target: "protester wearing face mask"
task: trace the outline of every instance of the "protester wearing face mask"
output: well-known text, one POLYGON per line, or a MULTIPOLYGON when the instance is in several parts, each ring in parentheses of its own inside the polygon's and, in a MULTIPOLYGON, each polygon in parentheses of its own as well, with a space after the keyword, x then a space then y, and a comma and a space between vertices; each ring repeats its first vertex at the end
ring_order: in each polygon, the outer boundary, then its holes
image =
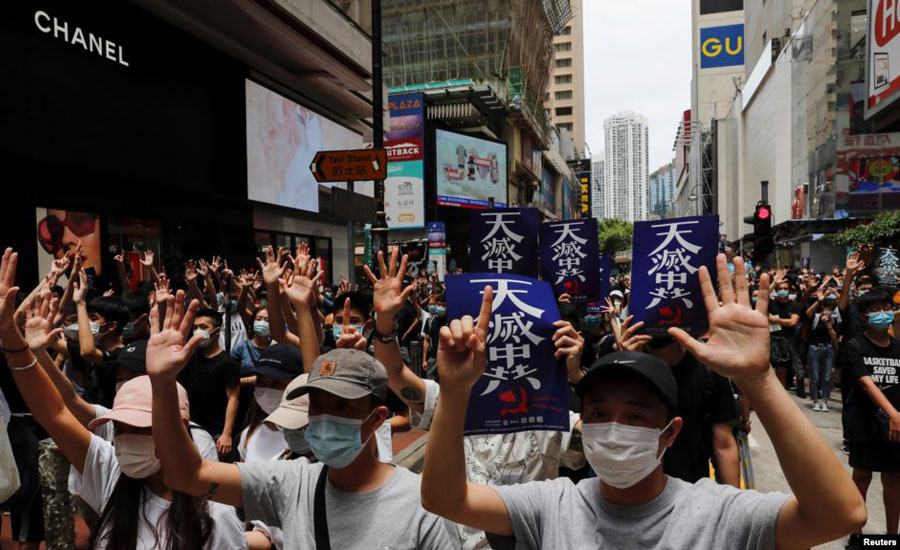
POLYGON ((239 342, 232 347, 231 351, 231 355, 240 365, 240 372, 242 377, 249 376, 248 372, 256 366, 263 351, 273 343, 270 333, 269 314, 265 307, 256 307, 253 312, 252 338, 239 342))
POLYGON ((240 388, 239 364, 219 346, 219 336, 222 321, 219 313, 211 309, 201 309, 193 320, 193 333, 198 339, 198 348, 179 377, 179 382, 184 385, 191 399, 191 417, 214 437, 221 460, 232 459, 232 438, 238 411, 238 396, 240 388))
POLYGON ((807 548, 838 538, 866 523, 865 507, 851 480, 819 433, 780 385, 770 368, 767 324, 768 280, 763 277, 757 310, 750 308, 742 259, 734 258, 737 293, 732 288, 724 254, 717 257, 718 280, 723 282, 718 299, 705 266, 698 271, 710 321, 709 340, 704 344, 673 327, 669 333, 699 360, 723 376, 733 379, 751 400, 771 439, 793 495, 739 490, 704 479, 692 484, 664 475, 661 460, 682 429, 682 419, 674 415, 677 387, 669 367, 655 358, 638 353, 618 352, 602 358, 581 380, 576 390, 582 399, 583 443, 588 460, 599 475, 576 484, 567 479, 494 487, 466 481, 462 430, 471 390, 486 368, 485 348, 491 309, 491 293, 487 288, 478 321, 466 316, 441 332, 439 364, 443 389, 429 436, 422 483, 423 506, 445 518, 504 536, 515 536, 517 548, 567 549, 572 548, 807 548))
POLYGON ((808 346, 808 365, 810 376, 810 397, 813 402, 813 411, 829 412, 827 402, 830 396, 835 353, 838 347, 841 327, 841 320, 837 305, 837 290, 833 287, 826 287, 819 291, 814 302, 806 311, 806 315, 809 320, 809 327, 806 337, 806 342, 808 346))
POLYGON ((138 291, 125 293, 122 299, 123 303, 129 311, 129 320, 123 329, 122 336, 122 340, 126 344, 139 340, 145 340, 149 338, 149 304, 145 293, 138 291))
MULTIPOLYGON (((770 359, 778 378, 784 387, 788 388, 788 373, 794 373, 800 363, 794 341, 794 332, 799 324, 802 307, 790 298, 792 286, 789 281, 782 280, 775 283, 775 299, 769 302, 769 327, 771 339, 771 355, 770 359)), ((804 382, 801 371, 798 381, 797 396, 805 397, 804 382)))
POLYGON ((850 391, 847 428, 845 432, 849 442, 849 462, 853 470, 853 478, 864 499, 874 472, 881 472, 887 534, 897 534, 900 520, 900 385, 897 381, 900 374, 900 340, 890 336, 888 330, 894 322, 895 313, 890 294, 880 289, 870 291, 858 298, 856 306, 866 325, 862 335, 850 339, 843 347, 841 357, 846 381, 844 391, 850 391))
MULTIPOLYGON (((66 407, 47 374, 13 320, 15 290, 13 286, 17 256, 8 248, 0 262, 0 339, 6 361, 19 390, 37 422, 43 427, 83 478, 80 496, 100 517, 97 528, 93 530, 91 547, 99 549, 140 549, 170 548, 177 532, 180 548, 242 549, 247 547, 242 527, 233 509, 175 491, 166 484, 158 462, 151 432, 151 386, 148 377, 138 377, 124 384, 116 396, 111 413, 95 420, 90 427, 109 421, 115 421, 115 446, 93 434, 77 420, 66 407)), ((183 388, 173 386, 176 423, 170 428, 180 431, 190 443, 187 427, 189 405, 183 388)), ((56 314, 56 305, 51 303, 49 319, 56 314)))
MULTIPOLYGON (((312 365, 307 383, 286 396, 290 400, 308 392, 310 400, 305 438, 321 463, 311 464, 305 459, 234 464, 213 463, 201 460, 183 433, 173 429, 178 420, 175 378, 200 338, 186 339, 189 323, 177 317, 165 325, 172 327, 152 337, 148 350, 148 369, 153 383, 154 439, 166 479, 188 494, 211 494, 211 498, 243 509, 247 520, 258 520, 283 530, 285 548, 323 547, 316 538, 327 537, 331 548, 455 548, 441 519, 424 511, 419 501, 419 477, 407 470, 379 462, 374 434, 378 426, 385 421, 387 411, 383 404, 387 391, 387 376, 382 364, 359 350, 338 349, 318 357, 312 365), (397 511, 402 509, 402 521, 398 521, 397 511)), ((173 301, 184 300, 180 293, 173 301)), ((189 307, 187 318, 196 306, 189 307)))
POLYGON ((292 380, 303 373, 302 359, 298 348, 285 344, 276 344, 265 349, 254 367, 245 374, 255 375, 256 379, 253 395, 254 401, 250 408, 248 416, 248 425, 240 434, 238 450, 242 461, 249 462, 271 460, 281 455, 288 447, 285 437, 279 429, 265 418, 276 411, 282 403, 285 389, 292 380))

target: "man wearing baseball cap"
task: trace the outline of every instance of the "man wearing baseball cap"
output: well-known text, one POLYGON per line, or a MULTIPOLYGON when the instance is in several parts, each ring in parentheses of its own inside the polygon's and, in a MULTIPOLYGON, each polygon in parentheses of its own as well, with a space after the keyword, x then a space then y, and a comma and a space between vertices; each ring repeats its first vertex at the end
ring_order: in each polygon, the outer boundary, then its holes
POLYGON ((773 444, 793 495, 767 494, 716 484, 707 478, 692 484, 663 474, 662 457, 681 431, 682 419, 676 416, 677 384, 666 362, 638 352, 612 353, 596 363, 576 387, 582 403, 583 443, 586 457, 598 475, 575 484, 567 478, 509 486, 487 486, 466 482, 462 430, 471 390, 484 371, 487 330, 491 315, 492 290, 486 286, 478 323, 467 315, 441 330, 438 363, 442 387, 429 438, 422 484, 422 498, 425 508, 451 520, 502 536, 515 536, 518 548, 807 548, 844 536, 866 524, 866 508, 846 471, 822 437, 773 376, 769 363, 768 322, 768 277, 763 275, 756 309, 751 308, 743 261, 735 257, 735 291, 724 255, 717 256, 719 296, 715 292, 706 267, 700 267, 699 279, 710 322, 709 341, 703 344, 676 327, 668 332, 705 364, 723 376, 731 378, 751 400, 773 444))
POLYGON ((339 348, 315 359, 306 384, 287 394, 288 399, 309 394, 308 425, 304 436, 320 463, 312 464, 302 457, 295 460, 261 462, 236 465, 203 461, 193 449, 184 431, 172 429, 178 421, 175 379, 198 343, 199 337, 187 338, 197 304, 194 300, 182 316, 184 296, 180 290, 167 307, 163 330, 157 332, 158 320, 150 320, 155 330, 148 346, 147 369, 153 384, 153 429, 157 452, 167 480, 179 490, 194 495, 208 494, 213 500, 243 508, 246 520, 258 520, 283 530, 285 548, 458 548, 442 520, 422 508, 419 496, 420 478, 406 469, 378 462, 374 432, 386 419, 387 374, 383 365, 363 351, 339 348), (402 509, 403 520, 398 522, 397 513, 402 509))

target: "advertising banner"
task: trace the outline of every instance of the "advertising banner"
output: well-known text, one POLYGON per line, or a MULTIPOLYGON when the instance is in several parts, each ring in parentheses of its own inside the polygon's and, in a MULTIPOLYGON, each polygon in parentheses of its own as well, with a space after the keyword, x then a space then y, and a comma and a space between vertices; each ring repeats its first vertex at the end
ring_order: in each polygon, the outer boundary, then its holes
POLYGON ((541 269, 543 279, 551 283, 555 295, 568 294, 574 302, 580 302, 600 299, 600 257, 597 232, 597 222, 592 217, 580 220, 543 223, 540 227, 541 269))
POLYGON ((437 273, 439 280, 443 282, 447 271, 446 250, 446 227, 444 222, 430 222, 427 227, 428 239, 428 274, 437 273))
POLYGON ((492 197, 496 207, 505 207, 507 203, 507 147, 504 143, 438 129, 435 136, 435 173, 436 181, 437 203, 441 205, 475 208, 487 208, 492 197))
POLYGON ((700 51, 701 69, 705 69, 744 65, 744 51, 743 44, 744 24, 738 24, 730 25, 704 28, 700 28, 700 51))
POLYGON ((632 285, 629 310, 634 316, 634 322, 645 322, 644 332, 651 334, 666 334, 669 327, 679 327, 697 337, 708 329, 708 319, 700 288, 698 273, 700 266, 706 265, 715 288, 717 278, 715 259, 718 249, 718 216, 698 216, 657 221, 638 222, 634 223, 632 285))
POLYGON ((100 223, 100 214, 47 208, 36 208, 37 253, 39 274, 43 277, 50 269, 54 260, 61 258, 74 251, 79 241, 84 247, 82 265, 92 286, 94 280, 102 274, 102 253, 100 223))
POLYGON ((869 28, 866 38, 867 44, 867 100, 865 106, 865 117, 867 118, 881 111, 896 100, 900 91, 900 18, 900 12, 896 0, 868 0, 869 28))
POLYGON ((538 230, 539 218, 537 210, 533 208, 523 209, 494 209, 470 213, 470 249, 469 272, 513 273, 529 277, 537 277, 538 267, 538 230))
POLYGON ((481 378, 473 388, 465 421, 465 434, 508 433, 529 430, 569 430, 567 383, 565 369, 559 366, 554 356, 553 323, 561 318, 549 283, 529 278, 506 274, 475 274, 447 276, 447 298, 449 319, 458 319, 465 315, 478 316, 485 286, 492 287, 494 296, 487 340, 487 367, 481 378))
POLYGON ((542 171, 541 186, 541 195, 544 208, 556 214, 556 208, 555 195, 556 187, 553 174, 549 169, 543 167, 542 171))
POLYGON ((385 136, 385 145, 388 155, 388 174, 385 182, 385 208, 387 223, 390 229, 411 229, 424 227, 425 223, 424 146, 424 101, 421 93, 405 93, 389 95, 390 121, 390 129, 385 136))

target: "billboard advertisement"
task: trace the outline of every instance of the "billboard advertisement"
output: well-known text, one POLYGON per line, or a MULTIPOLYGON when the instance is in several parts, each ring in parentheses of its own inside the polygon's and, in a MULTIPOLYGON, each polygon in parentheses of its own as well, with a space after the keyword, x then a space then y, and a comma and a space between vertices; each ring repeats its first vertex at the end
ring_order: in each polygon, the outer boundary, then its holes
MULTIPOLYGON (((318 184, 310 170, 310 165, 317 151, 359 149, 364 147, 362 136, 250 80, 245 80, 246 100, 247 173, 248 199, 313 212, 319 213, 318 184)), ((332 184, 342 188, 346 184, 332 184)))
POLYGON ((388 227, 392 229, 402 229, 423 228, 425 223, 424 173, 423 152, 424 130, 424 101, 421 93, 405 93, 403 94, 391 94, 388 99, 390 112, 390 129, 385 136, 385 145, 388 155, 387 179, 385 181, 385 208, 388 227))
POLYGON ((556 209, 555 197, 556 189, 554 177, 551 171, 544 167, 542 169, 541 188, 541 195, 543 203, 545 209, 555 213, 556 209))
POLYGON ((494 206, 500 208, 507 206, 507 147, 505 143, 438 129, 435 136, 436 191, 438 204, 442 205, 473 208, 487 208, 491 196, 494 201, 494 206))
POLYGON ((36 211, 36 221, 38 269, 42 276, 50 270, 54 260, 63 258, 70 253, 74 253, 79 242, 84 246, 82 265, 90 281, 102 274, 102 254, 100 222, 100 214, 39 207, 36 211))
POLYGON ((700 28, 700 51, 701 69, 719 68, 724 67, 739 66, 744 64, 744 49, 743 44, 744 24, 739 24, 700 28))
POLYGON ((869 27, 867 35, 867 98, 865 106, 866 119, 879 112, 895 101, 900 91, 900 24, 898 7, 895 0, 869 0, 869 27))

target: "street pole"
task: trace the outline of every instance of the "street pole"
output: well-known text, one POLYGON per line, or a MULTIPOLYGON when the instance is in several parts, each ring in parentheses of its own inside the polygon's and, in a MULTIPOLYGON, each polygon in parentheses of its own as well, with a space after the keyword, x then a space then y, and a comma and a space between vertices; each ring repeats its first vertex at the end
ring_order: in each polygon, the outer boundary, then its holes
MULTIPOLYGON (((373 117, 373 141, 375 149, 383 148, 384 144, 383 113, 383 86, 382 63, 382 0, 371 0, 372 14, 372 53, 373 117)), ((376 205, 376 219, 372 229, 372 236, 374 253, 381 251, 387 256, 388 235, 384 199, 384 180, 374 180, 374 190, 376 205)), ((387 274, 381 274, 382 278, 387 274)))

